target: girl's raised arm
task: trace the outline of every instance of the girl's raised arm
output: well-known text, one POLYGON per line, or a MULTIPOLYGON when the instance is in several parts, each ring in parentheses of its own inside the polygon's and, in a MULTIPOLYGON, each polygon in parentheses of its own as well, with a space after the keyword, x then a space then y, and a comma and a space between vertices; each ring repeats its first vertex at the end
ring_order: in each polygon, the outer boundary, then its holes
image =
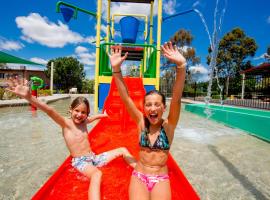
POLYGON ((133 120, 135 120, 138 125, 141 124, 141 123, 143 119, 143 114, 138 110, 133 101, 130 97, 127 89, 122 76, 121 69, 121 65, 126 58, 128 54, 128 51, 122 58, 121 55, 121 46, 115 46, 111 48, 111 54, 109 54, 111 66, 112 66, 113 73, 113 77, 115 78, 116 85, 119 92, 120 96, 126 107, 133 120))
POLYGON ((30 103, 38 108, 44 112, 50 117, 58 124, 63 128, 67 126, 67 124, 65 118, 58 113, 57 113, 55 109, 42 102, 36 98, 31 95, 28 85, 28 82, 25 80, 14 79, 10 79, 8 83, 9 86, 6 90, 11 92, 25 99, 30 103), (24 85, 23 83, 24 81, 24 85))
POLYGON ((94 121, 99 119, 106 118, 108 117, 108 113, 107 115, 106 111, 105 109, 104 113, 100 114, 98 114, 91 116, 87 118, 87 123, 90 123, 94 121))
POLYGON ((186 65, 186 60, 180 52, 178 51, 176 46, 173 46, 171 42, 167 43, 165 43, 161 48, 165 57, 177 65, 176 70, 176 78, 175 82, 173 86, 172 96, 169 113, 168 118, 168 123, 174 127, 176 127, 177 124, 180 116, 181 102, 182 93, 184 88, 185 77, 186 71, 185 69, 186 65))

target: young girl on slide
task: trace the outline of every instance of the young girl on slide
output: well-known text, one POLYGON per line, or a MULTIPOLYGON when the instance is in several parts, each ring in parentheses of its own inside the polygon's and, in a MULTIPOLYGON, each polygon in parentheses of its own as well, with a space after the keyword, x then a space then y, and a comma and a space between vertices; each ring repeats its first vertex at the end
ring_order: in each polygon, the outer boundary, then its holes
POLYGON ((90 112, 90 108, 89 103, 87 99, 83 97, 78 97, 72 101, 69 111, 71 118, 66 118, 60 115, 55 109, 40 101, 36 98, 32 96, 29 89, 28 84, 26 80, 19 80, 15 78, 8 81, 9 88, 7 90, 25 99, 38 108, 44 112, 50 117, 59 125, 61 126, 64 139, 72 157, 72 166, 90 179, 90 184, 88 192, 88 199, 95 200, 100 200, 100 187, 102 172, 98 168, 108 163, 117 157, 122 156, 133 168, 135 164, 131 162, 133 161, 132 157, 126 148, 119 148, 106 152, 96 155, 92 151, 88 139, 88 135, 87 124, 101 118, 108 117, 106 113, 88 117, 90 112), (21 82, 24 81, 24 84, 21 82))
POLYGON ((111 48, 111 54, 109 55, 114 77, 120 96, 124 103, 129 113, 138 125, 140 150, 139 155, 139 159, 131 177, 129 189, 129 200, 171 200, 171 192, 167 166, 166 162, 168 157, 169 150, 174 136, 174 132, 178 122, 180 114, 182 92, 184 87, 186 59, 179 53, 176 47, 169 42, 164 44, 161 48, 164 55, 167 58, 172 62, 176 64, 176 79, 173 88, 173 93, 170 106, 169 114, 167 119, 163 119, 162 116, 166 108, 165 98, 164 95, 157 91, 151 91, 146 94, 144 98, 144 113, 140 112, 135 105, 130 97, 122 76, 120 67, 122 63, 127 57, 128 52, 121 58, 121 46, 115 46, 111 48))

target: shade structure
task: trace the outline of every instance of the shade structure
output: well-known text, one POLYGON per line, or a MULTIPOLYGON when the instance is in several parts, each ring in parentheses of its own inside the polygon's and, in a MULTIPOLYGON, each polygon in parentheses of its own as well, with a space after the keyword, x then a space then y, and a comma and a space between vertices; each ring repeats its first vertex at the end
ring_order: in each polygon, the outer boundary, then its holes
POLYGON ((7 63, 22 64, 38 65, 43 65, 41 64, 40 64, 30 61, 24 59, 8 54, 1 51, 0 52, 0 63, 7 63))
POLYGON ((253 75, 263 75, 270 74, 270 63, 263 63, 257 66, 252 67, 246 70, 240 72, 240 74, 253 75))

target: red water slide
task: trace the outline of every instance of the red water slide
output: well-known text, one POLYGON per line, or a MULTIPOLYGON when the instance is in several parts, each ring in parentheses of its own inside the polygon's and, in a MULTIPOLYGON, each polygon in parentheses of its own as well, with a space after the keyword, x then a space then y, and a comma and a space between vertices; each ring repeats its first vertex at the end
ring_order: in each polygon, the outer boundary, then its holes
MULTIPOLYGON (((139 147, 138 142, 138 134, 136 125, 129 116, 120 98, 113 79, 109 94, 105 102, 104 107, 109 115, 110 117, 106 119, 102 119, 92 130, 89 134, 89 138, 92 149, 96 154, 116 148, 121 147, 126 147, 134 156, 138 158, 139 147)), ((65 161, 49 179, 37 192, 32 198, 34 200, 78 200, 87 199, 89 180, 71 166, 71 157, 68 157, 65 161)), ((100 168, 103 174, 101 188, 102 200, 128 200, 128 187, 132 170, 132 168, 128 166, 122 158, 117 158, 106 166, 100 168)), ((170 180, 171 181, 172 197, 173 200, 198 200, 199 198, 173 158, 169 155, 168 163, 170 180)), ((141 78, 125 78, 126 83, 131 97, 139 109, 142 109, 143 103, 143 97, 145 93, 144 87, 141 78)))

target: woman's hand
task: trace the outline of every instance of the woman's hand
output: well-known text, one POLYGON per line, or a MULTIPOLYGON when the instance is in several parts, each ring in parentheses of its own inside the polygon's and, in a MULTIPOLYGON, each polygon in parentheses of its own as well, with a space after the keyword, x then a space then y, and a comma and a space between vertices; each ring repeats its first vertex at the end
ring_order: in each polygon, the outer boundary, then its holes
POLYGON ((110 62, 114 73, 115 72, 120 72, 121 70, 121 65, 126 58, 127 58, 128 53, 127 51, 123 57, 121 57, 121 54, 122 50, 121 46, 112 46, 111 49, 111 54, 109 54, 110 62))
POLYGON ((28 86, 28 81, 26 80, 21 80, 17 78, 12 78, 8 80, 8 88, 6 88, 6 90, 15 94, 18 96, 19 96, 28 100, 29 98, 30 100, 31 96, 30 90, 28 86))
POLYGON ((184 57, 178 50, 176 46, 173 46, 171 42, 166 43, 162 46, 161 47, 162 51, 164 56, 172 62, 176 64, 178 68, 180 68, 185 67, 186 63, 186 59, 184 57))

